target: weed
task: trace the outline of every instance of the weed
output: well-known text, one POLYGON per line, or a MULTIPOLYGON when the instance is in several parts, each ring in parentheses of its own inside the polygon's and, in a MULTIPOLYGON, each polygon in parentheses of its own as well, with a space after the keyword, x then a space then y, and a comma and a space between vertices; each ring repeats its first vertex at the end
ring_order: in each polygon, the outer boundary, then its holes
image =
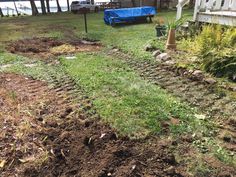
POLYGON ((17 96, 16 92, 12 91, 9 92, 9 96, 15 103, 17 100, 17 96))
POLYGON ((31 125, 29 121, 25 120, 22 122, 17 126, 16 135, 19 139, 22 139, 23 137, 28 135, 31 131, 31 125))
POLYGON ((195 167, 193 167, 189 170, 194 173, 194 176, 199 177, 204 177, 202 176, 208 177, 206 176, 211 176, 213 170, 205 163, 201 161, 197 161, 199 162, 193 166, 195 167))

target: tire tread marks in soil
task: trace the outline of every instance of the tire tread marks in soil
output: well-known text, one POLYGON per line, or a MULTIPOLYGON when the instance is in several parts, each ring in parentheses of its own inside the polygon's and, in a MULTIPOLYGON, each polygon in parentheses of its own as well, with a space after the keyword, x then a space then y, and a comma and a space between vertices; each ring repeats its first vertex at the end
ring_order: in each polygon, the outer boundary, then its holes
POLYGON ((209 85, 205 83, 194 78, 184 76, 183 72, 170 65, 148 61, 136 61, 130 56, 120 51, 112 50, 108 52, 109 55, 114 56, 120 59, 125 62, 138 73, 142 77, 152 83, 158 85, 174 95, 189 103, 193 106, 198 108, 205 114, 217 123, 220 128, 219 138, 223 146, 229 150, 235 152, 236 150, 236 100, 230 98, 226 95, 223 96, 215 91, 214 86, 209 85), (225 135, 231 136, 230 137, 229 141, 225 141, 225 135))

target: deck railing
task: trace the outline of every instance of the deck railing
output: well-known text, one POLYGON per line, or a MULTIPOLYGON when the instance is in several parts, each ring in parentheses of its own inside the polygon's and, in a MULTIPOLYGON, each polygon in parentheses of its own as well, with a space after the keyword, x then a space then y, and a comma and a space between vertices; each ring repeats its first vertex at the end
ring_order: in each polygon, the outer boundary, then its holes
MULTIPOLYGON (((210 23, 222 24, 223 25, 236 26, 236 0, 196 0, 195 5, 194 12, 193 21, 196 21, 210 23)), ((188 3, 189 3, 189 0, 178 0, 177 11, 176 20, 180 19, 182 15, 182 10, 184 6, 188 3)))
POLYGON ((236 11, 236 0, 196 0, 195 8, 194 13, 194 19, 195 21, 198 12, 204 12, 221 11, 236 11))
POLYGON ((236 12, 236 1, 234 0, 207 0, 209 1, 205 0, 196 0, 199 1, 198 4, 199 4, 200 1, 200 8, 202 10, 220 11, 218 10, 222 11, 227 10, 225 11, 231 10, 235 10, 236 12))

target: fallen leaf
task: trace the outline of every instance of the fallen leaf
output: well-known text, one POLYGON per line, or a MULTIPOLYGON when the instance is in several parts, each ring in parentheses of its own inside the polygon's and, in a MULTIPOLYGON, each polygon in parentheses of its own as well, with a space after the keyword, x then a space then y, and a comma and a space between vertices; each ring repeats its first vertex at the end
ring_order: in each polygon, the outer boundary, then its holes
POLYGON ((6 162, 6 160, 0 160, 0 168, 3 168, 5 166, 6 162))
POLYGON ((28 162, 32 162, 36 159, 35 158, 34 156, 29 156, 31 157, 27 157, 23 159, 19 159, 20 162, 24 163, 28 162))

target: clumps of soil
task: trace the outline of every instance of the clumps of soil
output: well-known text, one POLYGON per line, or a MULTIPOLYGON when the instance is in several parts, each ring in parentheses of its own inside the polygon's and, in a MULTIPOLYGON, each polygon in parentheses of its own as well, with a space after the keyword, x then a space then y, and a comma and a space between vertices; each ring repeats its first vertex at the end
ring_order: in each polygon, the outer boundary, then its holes
MULTIPOLYGON (((114 129, 100 121, 99 116, 96 112, 87 115, 86 111, 91 112, 91 110, 83 109, 81 105, 86 105, 90 103, 87 97, 76 104, 76 98, 69 94, 63 88, 49 89, 46 83, 14 74, 0 74, 0 124, 1 128, 0 139, 0 176, 30 176, 34 177, 55 176, 79 176, 88 177, 92 176, 103 177, 113 176, 118 177, 130 176, 131 177, 154 176, 192 176, 187 171, 189 161, 180 161, 181 157, 176 157, 176 150, 182 158, 193 158, 195 154, 189 142, 180 140, 174 141, 166 138, 162 139, 157 137, 147 138, 143 140, 131 140, 127 137, 120 137, 114 129)), ((232 168, 222 165, 220 171, 229 174, 236 175, 232 168)), ((209 176, 218 176, 213 173, 209 176)))
POLYGON ((57 57, 55 56, 73 54, 77 52, 89 52, 96 51, 100 50, 102 46, 99 42, 96 42, 85 40, 65 41, 54 38, 49 38, 44 37, 40 38, 24 39, 12 42, 8 45, 7 50, 11 52, 11 53, 15 53, 20 54, 27 57, 32 57, 42 59, 49 59, 57 57))

